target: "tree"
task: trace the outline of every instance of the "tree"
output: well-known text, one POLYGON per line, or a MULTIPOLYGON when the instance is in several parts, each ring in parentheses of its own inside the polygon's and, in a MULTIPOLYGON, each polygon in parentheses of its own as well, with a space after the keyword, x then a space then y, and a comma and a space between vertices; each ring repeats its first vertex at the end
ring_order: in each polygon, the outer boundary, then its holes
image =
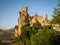
POLYGON ((59 38, 60 39, 60 32, 58 32, 52 29, 51 29, 51 26, 44 26, 42 27, 43 28, 38 30, 38 32, 32 35, 31 37, 31 45, 53 45, 54 44, 58 45, 55 42, 58 42, 60 44, 59 42, 60 42, 59 38), (54 41, 52 42, 52 41, 54 41), (56 38, 55 38, 56 37, 56 38), (54 43, 53 43, 54 42, 54 43))
POLYGON ((52 25, 48 25, 46 26, 42 26, 41 30, 42 29, 49 30, 53 29, 52 25))
POLYGON ((30 25, 28 24, 29 25, 22 26, 22 33, 20 37, 21 42, 25 43, 23 44, 26 45, 28 41, 29 45, 30 43, 29 44, 30 40, 31 30, 32 32, 30 25))
POLYGON ((60 0, 59 0, 58 7, 59 8, 54 8, 53 14, 52 17, 53 15, 52 23, 59 24, 60 26, 60 0))
POLYGON ((60 35, 57 35, 53 37, 49 40, 49 44, 52 45, 60 45, 60 35))
POLYGON ((40 23, 41 22, 36 21, 36 23, 33 23, 32 29, 34 34, 39 30, 37 29, 40 29, 42 27, 40 23))
POLYGON ((35 34, 31 36, 31 45, 48 45, 49 38, 52 36, 53 36, 53 32, 50 30, 42 29, 40 30, 35 34))
POLYGON ((36 22, 36 24, 35 22, 31 28, 29 23, 25 24, 27 25, 22 26, 22 33, 20 37, 20 39, 24 44, 25 45, 30 45, 31 43, 30 44, 31 40, 31 38, 30 40, 31 35, 36 33, 40 27, 42 25, 38 22, 36 22))

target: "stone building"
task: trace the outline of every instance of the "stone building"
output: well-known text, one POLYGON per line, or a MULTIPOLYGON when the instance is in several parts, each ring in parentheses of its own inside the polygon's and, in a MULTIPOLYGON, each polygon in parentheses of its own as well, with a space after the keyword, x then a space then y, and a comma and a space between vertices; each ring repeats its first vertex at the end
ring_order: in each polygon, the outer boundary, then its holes
POLYGON ((32 18, 30 22, 31 27, 33 24, 34 23, 36 23, 36 21, 40 22, 41 26, 45 26, 50 24, 50 20, 48 20, 48 16, 47 14, 45 18, 41 17, 43 16, 38 16, 36 13, 32 18))
POLYGON ((36 23, 36 21, 41 22, 39 23, 43 26, 49 25, 50 24, 50 20, 48 20, 48 16, 47 13, 45 18, 41 17, 43 16, 38 16, 37 12, 36 14, 35 12, 34 16, 30 17, 28 13, 28 9, 26 6, 22 7, 22 11, 19 11, 18 14, 18 28, 16 29, 15 27, 15 32, 18 33, 14 35, 19 36, 21 35, 21 27, 27 24, 28 23, 24 21, 27 19, 31 21, 29 21, 31 27, 33 24, 34 23, 36 23), (27 17, 29 18, 26 18, 27 17))

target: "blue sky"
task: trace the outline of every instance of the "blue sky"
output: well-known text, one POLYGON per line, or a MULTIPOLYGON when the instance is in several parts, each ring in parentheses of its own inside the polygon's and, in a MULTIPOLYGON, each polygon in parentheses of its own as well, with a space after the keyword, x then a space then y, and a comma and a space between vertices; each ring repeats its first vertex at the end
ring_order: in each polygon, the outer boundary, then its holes
POLYGON ((48 14, 48 18, 51 19, 53 17, 51 16, 53 13, 54 8, 57 8, 58 0, 0 0, 0 28, 5 29, 13 27, 16 25, 17 25, 18 21, 18 11, 22 11, 21 10, 23 6, 27 6, 28 8, 28 12, 30 15, 31 16, 35 15, 33 14, 36 13, 40 16, 46 17, 44 16, 47 14, 48 14))

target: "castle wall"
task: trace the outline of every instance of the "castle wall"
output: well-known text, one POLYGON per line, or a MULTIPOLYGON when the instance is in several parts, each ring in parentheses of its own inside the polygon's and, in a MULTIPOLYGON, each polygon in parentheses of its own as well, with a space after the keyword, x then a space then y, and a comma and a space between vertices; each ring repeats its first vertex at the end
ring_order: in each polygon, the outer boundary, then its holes
POLYGON ((39 23, 40 21, 41 26, 45 26, 50 24, 50 23, 47 16, 45 19, 41 16, 36 15, 38 16, 33 16, 33 17, 30 22, 30 25, 33 26, 33 23, 36 23, 36 19, 39 23))

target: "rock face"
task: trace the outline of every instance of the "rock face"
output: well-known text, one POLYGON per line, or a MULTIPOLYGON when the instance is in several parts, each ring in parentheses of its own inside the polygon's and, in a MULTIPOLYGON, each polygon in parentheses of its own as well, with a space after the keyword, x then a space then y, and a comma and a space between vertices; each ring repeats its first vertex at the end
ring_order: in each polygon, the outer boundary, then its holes
POLYGON ((28 13, 28 9, 25 5, 22 9, 22 11, 19 11, 18 14, 18 28, 15 27, 15 33, 16 31, 15 36, 16 37, 21 35, 21 27, 25 25, 26 25, 26 24, 25 20, 28 15, 29 17, 28 13))
POLYGON ((46 18, 41 17, 43 16, 38 16, 38 14, 36 12, 34 16, 30 17, 28 13, 28 9, 25 5, 23 8, 22 6, 22 11, 19 11, 18 14, 18 28, 15 28, 15 32, 18 34, 15 36, 20 36, 21 34, 21 27, 27 24, 26 20, 29 20, 30 26, 32 26, 34 22, 35 23, 37 22, 35 21, 41 22, 39 23, 43 26, 45 26, 50 24, 50 21, 48 19, 48 15, 46 15, 46 18))

